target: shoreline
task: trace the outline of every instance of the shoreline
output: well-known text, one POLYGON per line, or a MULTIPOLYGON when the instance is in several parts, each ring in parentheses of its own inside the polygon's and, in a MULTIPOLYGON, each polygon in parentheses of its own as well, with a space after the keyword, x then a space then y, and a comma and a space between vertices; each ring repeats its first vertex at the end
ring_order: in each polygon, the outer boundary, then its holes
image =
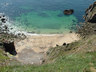
MULTIPOLYGON (((18 32, 25 34, 27 36, 39 36, 40 35, 44 36, 48 36, 61 35, 70 34, 70 32, 71 30, 68 31, 63 33, 33 33, 25 31, 21 31, 17 29, 16 29, 18 34, 18 32)), ((75 33, 75 31, 72 31, 72 33, 75 33)))

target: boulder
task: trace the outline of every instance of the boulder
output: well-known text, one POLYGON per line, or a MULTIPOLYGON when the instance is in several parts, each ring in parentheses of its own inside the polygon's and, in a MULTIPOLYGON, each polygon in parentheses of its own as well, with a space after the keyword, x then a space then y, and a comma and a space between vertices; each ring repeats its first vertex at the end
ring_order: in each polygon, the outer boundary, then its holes
POLYGON ((6 19, 4 18, 3 18, 0 20, 4 23, 6 23, 6 19))
POLYGON ((72 9, 68 9, 70 10, 64 10, 64 14, 66 15, 70 15, 74 13, 74 10, 72 9))
POLYGON ((7 19, 5 15, 2 13, 0 13, 0 20, 2 23, 6 23, 7 19))

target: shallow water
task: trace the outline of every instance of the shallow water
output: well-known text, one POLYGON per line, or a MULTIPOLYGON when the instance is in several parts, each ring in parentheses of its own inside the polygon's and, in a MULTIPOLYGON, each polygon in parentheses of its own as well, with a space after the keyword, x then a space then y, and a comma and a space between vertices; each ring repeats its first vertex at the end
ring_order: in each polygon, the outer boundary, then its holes
POLYGON ((30 32, 31 29, 33 32, 40 33, 62 33, 68 31, 68 29, 70 29, 72 25, 76 25, 77 21, 76 17, 73 15, 68 16, 64 16, 61 11, 44 11, 43 13, 43 10, 40 14, 40 12, 33 12, 29 13, 25 14, 27 15, 23 14, 19 17, 16 17, 16 21, 18 21, 22 23, 21 25, 19 24, 16 26, 20 25, 18 26, 22 26, 22 28, 24 28, 28 31, 30 32))
POLYGON ((78 24, 78 22, 82 22, 83 20, 82 16, 84 15, 84 12, 86 8, 89 8, 87 7, 95 1, 96 0, 0 0, 1 1, 0 4, 0 12, 3 12, 10 17, 10 19, 14 20, 15 24, 13 24, 19 28, 19 29, 30 32, 41 33, 65 33, 71 31, 69 30, 74 30, 76 28, 76 24, 78 24), (67 16, 63 14, 63 11, 66 9, 74 9, 75 13, 73 15, 67 16))

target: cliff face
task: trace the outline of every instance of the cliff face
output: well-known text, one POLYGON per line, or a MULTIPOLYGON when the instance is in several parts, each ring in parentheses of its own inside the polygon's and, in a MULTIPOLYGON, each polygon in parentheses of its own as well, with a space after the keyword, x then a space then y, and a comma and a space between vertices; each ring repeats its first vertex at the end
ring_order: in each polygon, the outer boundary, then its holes
POLYGON ((81 27, 79 27, 78 33, 82 36, 86 36, 94 34, 96 34, 96 2, 95 2, 91 5, 90 5, 88 9, 86 9, 84 18, 85 22, 83 23, 82 23, 81 27))
POLYGON ((96 23, 96 2, 93 3, 93 4, 89 6, 89 7, 85 12, 85 17, 84 18, 86 22, 96 23))

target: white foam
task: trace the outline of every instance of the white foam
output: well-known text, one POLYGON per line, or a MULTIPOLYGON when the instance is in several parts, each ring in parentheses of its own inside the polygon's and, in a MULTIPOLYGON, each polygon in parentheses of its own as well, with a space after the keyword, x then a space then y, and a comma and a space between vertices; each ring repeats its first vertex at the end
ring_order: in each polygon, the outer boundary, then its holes
MULTIPOLYGON (((30 36, 28 35, 33 36, 41 36, 39 35, 46 36, 53 36, 57 34, 41 34, 31 33, 27 33, 29 32, 19 30, 18 27, 15 26, 13 21, 10 21, 9 23, 9 17, 3 17, 7 19, 6 23, 2 23, 1 28, 2 26, 2 30, 6 24, 7 28, 8 26, 8 32, 6 33, 17 35, 21 33, 22 34, 23 34, 27 36, 27 35, 30 36)), ((4 14, 5 13, 0 13, 0 16, 3 16, 4 14)))

